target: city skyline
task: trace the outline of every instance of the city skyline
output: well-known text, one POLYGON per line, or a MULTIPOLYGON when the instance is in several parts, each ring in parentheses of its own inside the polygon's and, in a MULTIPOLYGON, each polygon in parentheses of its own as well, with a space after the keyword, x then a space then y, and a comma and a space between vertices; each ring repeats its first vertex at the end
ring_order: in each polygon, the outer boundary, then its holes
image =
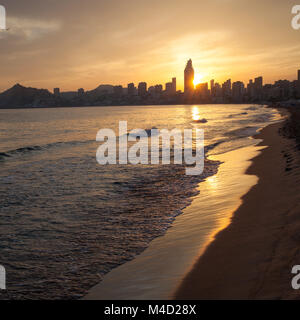
MULTIPOLYGON (((279 81, 299 81, 300 77, 300 68, 296 72, 296 78, 294 71, 294 76, 291 80, 285 79, 275 79, 273 83, 265 83, 263 75, 254 77, 253 79, 249 79, 245 82, 241 80, 228 78, 223 82, 215 78, 211 79, 208 81, 200 81, 204 79, 194 72, 194 68, 193 64, 192 59, 189 59, 186 64, 183 74, 183 84, 184 82, 183 90, 177 87, 177 83, 178 79, 174 76, 170 82, 160 83, 155 83, 150 85, 145 81, 128 83, 124 86, 121 84, 115 84, 101 83, 97 86, 109 86, 114 88, 118 92, 121 88, 126 90, 127 88, 129 94, 135 95, 135 89, 137 95, 140 87, 140 91, 145 93, 155 89, 161 92, 166 91, 173 94, 177 92, 197 91, 197 87, 203 87, 203 85, 209 87, 210 91, 214 87, 219 85, 223 86, 229 85, 229 89, 233 89, 234 85, 243 85, 245 88, 253 83, 259 82, 259 86, 263 88, 263 85, 274 84, 279 81)), ((64 88, 56 87, 49 91, 51 92, 52 90, 55 96, 63 92, 79 92, 83 93, 89 91, 84 88, 79 88, 75 90, 71 91, 63 91, 64 88)))
MULTIPOLYGON (((96 86, 106 85, 114 87, 121 87, 124 89, 131 85, 138 85, 142 83, 146 83, 147 88, 158 86, 162 86, 162 91, 164 91, 167 85, 172 85, 172 83, 175 79, 175 85, 178 91, 185 92, 185 77, 184 72, 182 76, 177 77, 173 76, 171 82, 163 82, 161 83, 153 81, 150 83, 144 80, 140 81, 135 81, 131 82, 125 81, 124 84, 115 82, 108 83, 102 82, 95 83, 95 84, 88 88, 77 88, 76 85, 73 89, 69 90, 67 88, 63 88, 55 86, 49 88, 40 86, 37 82, 36 87, 49 90, 51 92, 57 89, 61 92, 74 92, 80 90, 88 91, 89 90, 93 90, 96 86)), ((212 74, 208 77, 204 78, 201 73, 197 73, 198 68, 194 68, 194 63, 192 66, 193 70, 194 84, 194 90, 200 84, 211 84, 212 80, 215 83, 220 84, 224 83, 229 80, 235 80, 231 83, 237 82, 241 82, 246 85, 252 79, 246 76, 245 77, 246 80, 242 79, 236 79, 229 76, 224 75, 224 77, 220 79, 215 78, 212 74)), ((282 78, 274 76, 274 80, 268 82, 268 84, 273 84, 277 81, 292 81, 296 80, 300 78, 300 69, 299 69, 295 78, 295 72, 293 69, 293 74, 288 78, 282 78)), ((25 80, 21 83, 17 81, 12 83, 12 85, 19 84, 26 85, 27 81, 25 80)), ((258 76, 254 74, 252 78, 253 79, 262 77, 265 81, 266 77, 264 76, 258 76)), ((5 88, 1 90, 0 89, 0 93, 10 88, 9 86, 5 86, 5 88)), ((186 66, 186 68, 189 61, 193 61, 192 59, 188 59, 186 66)), ((300 68, 300 62, 297 67, 300 68)), ((29 88, 34 86, 28 85, 29 88)), ((167 81, 167 77, 165 77, 167 81)))
POLYGON ((177 87, 183 91, 184 84, 180 62, 185 61, 192 57, 196 67, 194 72, 202 77, 202 83, 214 78, 223 83, 229 78, 245 82, 263 71, 265 82, 272 83, 279 78, 290 80, 294 79, 294 70, 298 68, 300 56, 299 32, 291 28, 291 11, 294 1, 275 1, 268 0, 246 3, 242 0, 223 1, 219 0, 203 1, 189 0, 184 3, 172 0, 146 2, 133 0, 128 2, 118 0, 106 1, 87 0, 83 9, 80 0, 69 1, 45 0, 42 5, 37 5, 36 1, 28 0, 25 4, 15 0, 3 0, 2 4, 7 8, 7 25, 10 30, 0 34, 1 45, 0 50, 1 68, 0 91, 4 91, 15 83, 21 83, 27 86, 51 89, 60 87, 67 91, 76 90, 78 83, 88 91, 100 83, 126 86, 130 82, 147 82, 149 86, 168 81, 165 75, 172 75, 177 78, 177 87))
MULTIPOLYGON (((286 79, 278 79, 273 82, 275 83, 264 83, 264 76, 257 76, 252 79, 250 79, 245 83, 240 80, 231 81, 233 80, 230 78, 223 82, 216 81, 216 79, 211 79, 205 82, 201 82, 200 79, 199 74, 195 74, 192 59, 189 59, 186 64, 183 74, 184 84, 184 90, 177 89, 177 77, 172 77, 172 82, 167 82, 164 84, 154 84, 150 86, 144 81, 136 83, 134 82, 126 84, 128 86, 116 85, 101 84, 98 88, 102 86, 110 86, 116 96, 128 95, 131 96, 145 96, 146 94, 155 95, 165 93, 170 96, 180 93, 191 96, 192 95, 201 95, 219 96, 225 96, 242 100, 242 96, 247 93, 250 95, 261 94, 259 91, 266 89, 270 86, 286 86, 289 84, 295 87, 294 89, 300 94, 300 68, 296 73, 296 78, 292 79, 291 81, 286 79)), ((54 95, 58 95, 65 92, 59 90, 61 88, 54 88, 53 91, 54 95)), ((85 93, 84 88, 80 88, 73 92, 81 95, 85 93)))
POLYGON ((189 58, 183 71, 184 83, 184 91, 177 90, 177 78, 172 76, 172 80, 163 84, 156 84, 149 87, 146 81, 140 82, 137 85, 133 82, 128 84, 125 88, 121 85, 108 85, 102 84, 92 90, 86 90, 82 87, 74 91, 62 91, 60 87, 55 87, 52 94, 49 90, 27 87, 17 84, 0 94, 0 108, 13 107, 42 107, 85 106, 136 105, 162 105, 167 104, 171 105, 182 104, 204 104, 259 103, 264 104, 280 102, 296 99, 300 99, 300 68, 295 73, 297 78, 292 81, 284 80, 276 80, 273 84, 265 83, 263 76, 257 76, 245 83, 239 80, 233 81, 230 78, 223 82, 217 82, 214 78, 207 82, 201 82, 194 71, 192 59, 189 58))

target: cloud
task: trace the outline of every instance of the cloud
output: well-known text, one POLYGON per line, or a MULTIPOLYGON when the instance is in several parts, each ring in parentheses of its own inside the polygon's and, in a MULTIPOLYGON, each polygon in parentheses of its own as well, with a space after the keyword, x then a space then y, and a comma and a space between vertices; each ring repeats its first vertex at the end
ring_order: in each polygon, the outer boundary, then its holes
POLYGON ((9 28, 9 32, 5 36, 14 36, 24 38, 24 40, 31 41, 36 40, 50 33, 56 32, 61 29, 61 23, 57 21, 44 21, 32 19, 27 19, 15 17, 9 17, 7 23, 9 28))

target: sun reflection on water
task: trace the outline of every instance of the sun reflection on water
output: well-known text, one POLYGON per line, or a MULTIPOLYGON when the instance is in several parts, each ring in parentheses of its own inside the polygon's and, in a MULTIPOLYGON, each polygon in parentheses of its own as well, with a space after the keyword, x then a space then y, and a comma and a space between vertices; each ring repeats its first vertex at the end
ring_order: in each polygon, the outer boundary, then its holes
POLYGON ((200 120, 200 116, 198 107, 196 106, 194 106, 192 110, 192 117, 194 121, 198 121, 200 120))

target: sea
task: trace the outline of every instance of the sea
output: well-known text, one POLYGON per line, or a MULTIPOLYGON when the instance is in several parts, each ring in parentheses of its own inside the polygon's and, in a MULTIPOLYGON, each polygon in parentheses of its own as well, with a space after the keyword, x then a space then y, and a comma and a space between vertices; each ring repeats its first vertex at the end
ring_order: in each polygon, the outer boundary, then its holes
POLYGON ((104 276, 113 269, 133 259, 144 251, 155 238, 163 236, 183 209, 190 205, 197 194, 201 198, 198 186, 206 179, 217 173, 220 162, 211 160, 210 157, 256 144, 257 140, 252 138, 260 129, 278 120, 279 116, 277 110, 261 105, 226 105, 127 106, 62 108, 0 109, 0 264, 6 268, 6 291, 0 291, 0 299, 81 299, 91 287, 101 282, 104 276), (151 165, 123 165, 117 164, 99 165, 96 159, 96 152, 101 143, 96 141, 97 131, 106 128, 111 129, 118 134, 119 121, 128 121, 128 130, 175 129, 204 129, 205 161, 203 174, 196 176, 186 176, 184 165, 167 164, 151 165))

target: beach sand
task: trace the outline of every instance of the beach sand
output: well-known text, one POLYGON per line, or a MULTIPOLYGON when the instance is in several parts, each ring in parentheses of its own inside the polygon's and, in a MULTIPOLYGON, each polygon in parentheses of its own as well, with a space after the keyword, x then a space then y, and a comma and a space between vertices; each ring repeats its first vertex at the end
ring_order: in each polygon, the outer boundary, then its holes
POLYGON ((193 197, 191 204, 182 210, 183 211, 175 220, 164 236, 154 239, 146 250, 132 260, 116 268, 107 274, 101 282, 89 290, 88 294, 83 298, 89 300, 142 300, 147 299, 162 300, 171 299, 179 283, 192 267, 219 230, 223 229, 229 224, 232 213, 242 204, 241 197, 246 193, 257 183, 258 179, 255 175, 245 175, 245 172, 252 162, 251 160, 265 147, 251 145, 221 154, 210 156, 210 159, 222 162, 217 174, 206 179, 198 185, 199 194, 193 197))
POLYGON ((300 299, 300 291, 293 290, 291 286, 291 280, 293 276, 291 272, 293 266, 300 263, 300 168, 299 149, 297 145, 299 122, 299 112, 292 112, 292 119, 279 123, 273 124, 263 129, 256 138, 263 139, 260 146, 267 146, 254 160, 246 174, 259 176, 259 181, 242 199, 242 204, 234 213, 230 224, 218 234, 181 282, 174 295, 174 299, 300 299))

